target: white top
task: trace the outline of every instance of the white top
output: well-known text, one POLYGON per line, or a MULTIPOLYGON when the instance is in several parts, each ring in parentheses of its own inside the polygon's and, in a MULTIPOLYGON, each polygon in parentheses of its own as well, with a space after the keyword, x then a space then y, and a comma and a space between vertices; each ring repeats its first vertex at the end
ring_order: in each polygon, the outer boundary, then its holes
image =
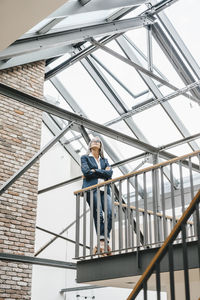
MULTIPOLYGON (((101 170, 100 159, 99 157, 99 161, 96 159, 92 153, 90 153, 90 156, 94 157, 95 160, 97 164, 99 170, 100 168, 101 170)), ((104 182, 104 179, 98 178, 98 180, 97 184, 104 182)), ((100 187, 100 190, 103 191, 104 191, 104 186, 100 187)))

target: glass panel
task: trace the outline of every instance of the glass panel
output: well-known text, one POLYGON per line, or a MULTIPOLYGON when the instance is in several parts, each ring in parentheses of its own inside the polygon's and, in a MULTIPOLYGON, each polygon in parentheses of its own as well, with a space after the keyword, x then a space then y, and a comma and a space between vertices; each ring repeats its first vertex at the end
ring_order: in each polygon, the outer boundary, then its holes
MULTIPOLYGON (((146 28, 138 28, 140 29, 131 30, 126 33, 126 36, 139 48, 139 50, 143 52, 146 57, 147 55, 147 32, 146 28)), ((147 67, 147 62, 145 66, 144 64, 144 67, 147 67)))
POLYGON ((50 66, 48 66, 48 69, 50 69, 54 68, 65 61, 71 57, 72 56, 68 53, 66 53, 66 54, 58 58, 54 61, 50 63, 50 66))
POLYGON ((73 15, 68 15, 64 20, 52 28, 57 29, 61 29, 61 31, 64 27, 66 29, 81 27, 85 26, 99 22, 105 22, 106 18, 108 17, 116 11, 116 9, 112 9, 114 10, 105 10, 99 11, 101 10, 96 11, 72 14, 73 15))
POLYGON ((192 100, 186 98, 182 96, 180 96, 170 100, 170 104, 184 124, 189 131, 191 135, 200 132, 199 119, 200 111, 200 107, 197 103, 192 100))
POLYGON ((181 134, 180 134, 176 128, 170 120, 167 115, 161 107, 157 105, 142 112, 134 116, 134 121, 135 121, 137 125, 152 145, 156 147, 162 146, 173 141, 175 141, 182 138, 181 134))
POLYGON ((153 63, 157 66, 159 66, 159 70, 165 75, 165 77, 169 79, 169 82, 179 88, 183 87, 183 83, 178 74, 175 70, 170 62, 155 40, 153 39, 152 38, 153 56, 153 63))
POLYGON ((173 154, 177 156, 180 156, 191 153, 192 151, 191 147, 187 144, 182 145, 178 146, 168 149, 170 150, 166 150, 173 154))
POLYGON ((65 100, 52 84, 50 81, 45 81, 44 86, 44 96, 51 101, 51 103, 65 109, 70 111, 73 112, 71 108, 65 100))
POLYGON ((167 15, 174 26, 175 26, 176 30, 183 40, 194 57, 197 61, 198 64, 200 64, 200 58, 199 54, 200 50, 200 44, 197 40, 197 33, 196 29, 200 27, 199 10, 200 12, 200 1, 198 0, 189 1, 185 0, 181 0, 183 1, 178 1, 170 7, 169 8, 165 10, 166 16, 167 15))
POLYGON ((69 92, 73 97, 78 104, 91 120, 101 123, 101 124, 108 121, 113 118, 119 116, 113 107, 95 83, 90 76, 81 65, 80 63, 77 63, 72 66, 59 74, 58 77, 62 83, 69 92))
POLYGON ((131 130, 125 123, 124 121, 119 121, 121 122, 117 122, 117 123, 110 126, 109 127, 117 131, 125 134, 129 136, 133 136, 131 137, 136 138, 134 134, 131 130))

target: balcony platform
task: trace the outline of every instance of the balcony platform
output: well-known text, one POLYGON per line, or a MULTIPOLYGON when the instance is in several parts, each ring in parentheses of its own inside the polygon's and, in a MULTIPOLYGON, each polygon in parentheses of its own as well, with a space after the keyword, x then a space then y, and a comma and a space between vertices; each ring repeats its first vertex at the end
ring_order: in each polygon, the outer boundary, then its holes
MULTIPOLYGON (((140 276, 145 270, 159 248, 151 248, 138 252, 134 252, 122 254, 118 254, 111 256, 80 261, 77 264, 77 283, 85 283, 94 285, 114 287, 132 288, 139 278, 140 276)), ((191 279, 199 285, 199 281, 198 248, 197 241, 187 242, 188 254, 188 262, 190 271, 189 272, 191 279)), ((174 244, 174 264, 175 276, 181 277, 184 276, 183 267, 182 244, 174 244)), ((162 259, 161 268, 161 278, 166 290, 169 280, 169 267, 168 256, 167 255, 162 259)), ((152 276, 152 280, 150 282, 151 287, 154 291, 155 281, 155 276, 152 276)))

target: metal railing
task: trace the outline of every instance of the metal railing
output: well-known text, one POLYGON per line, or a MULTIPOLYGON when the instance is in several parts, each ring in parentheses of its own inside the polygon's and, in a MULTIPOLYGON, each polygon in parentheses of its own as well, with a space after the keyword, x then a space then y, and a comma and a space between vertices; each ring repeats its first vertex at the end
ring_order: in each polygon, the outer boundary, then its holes
POLYGON ((182 253, 184 276, 184 287, 185 299, 190 300, 191 296, 189 274, 188 258, 187 245, 187 237, 186 233, 187 221, 194 212, 196 217, 195 227, 197 234, 197 240, 198 262, 198 268, 200 268, 200 214, 199 210, 200 196, 200 189, 186 210, 178 221, 160 249, 158 251, 145 271, 136 284, 133 290, 127 299, 128 300, 134 300, 142 289, 143 291, 143 299, 146 300, 148 299, 147 289, 148 291, 148 281, 151 275, 155 272, 156 280, 156 289, 157 299, 161 299, 161 278, 160 265, 163 257, 168 253, 169 263, 170 292, 170 299, 175 300, 176 296, 176 292, 174 271, 173 246, 174 242, 179 234, 181 234, 182 249, 182 253))
MULTIPOLYGON (((75 258, 80 259, 92 258, 96 255, 102 256, 102 250, 100 246, 100 193, 104 193, 104 207, 107 207, 107 187, 110 186, 112 206, 112 227, 110 243, 112 254, 124 253, 141 250, 146 248, 161 246, 185 209, 194 197, 194 194, 200 183, 200 150, 195 152, 163 162, 141 170, 124 175, 84 189, 73 192, 76 196, 76 235, 75 258), (97 205, 97 228, 96 233, 93 223, 94 207, 93 198, 94 192, 96 193, 97 205), (88 196, 90 199, 90 205, 89 214, 86 213, 87 201, 88 196), (95 245, 97 249, 95 255, 93 252, 95 245), (179 186, 175 185, 175 180, 179 182, 179 186), (83 214, 82 218, 79 217, 83 214)), ((187 241, 193 241, 197 235, 195 214, 188 220, 186 228, 186 235, 187 241)), ((105 242, 103 254, 111 254, 108 250, 107 230, 108 226, 108 216, 106 208, 104 214, 104 238, 105 242)), ((178 243, 182 241, 179 235, 175 241, 178 243)))

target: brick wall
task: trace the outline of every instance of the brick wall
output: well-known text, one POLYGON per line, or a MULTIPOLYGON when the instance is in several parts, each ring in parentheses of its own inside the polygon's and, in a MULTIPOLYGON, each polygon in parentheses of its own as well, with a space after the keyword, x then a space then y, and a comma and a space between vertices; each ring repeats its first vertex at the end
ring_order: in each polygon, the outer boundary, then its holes
MULTIPOLYGON (((38 163, 36 163, 5 192, 0 198, 0 252, 32 256, 34 252, 35 226, 36 218, 37 196, 38 174, 38 163)), ((0 186, 4 183, 32 157, 40 148, 40 138, 41 132, 42 112, 36 109, 0 95, 0 186)), ((5 299, 31 299, 31 282, 32 266, 26 264, 6 262, 0 261, 0 300, 5 299)), ((5 70, 0 72, 0 82, 24 92, 42 99, 43 94, 44 72, 44 62, 42 61, 5 70)))

